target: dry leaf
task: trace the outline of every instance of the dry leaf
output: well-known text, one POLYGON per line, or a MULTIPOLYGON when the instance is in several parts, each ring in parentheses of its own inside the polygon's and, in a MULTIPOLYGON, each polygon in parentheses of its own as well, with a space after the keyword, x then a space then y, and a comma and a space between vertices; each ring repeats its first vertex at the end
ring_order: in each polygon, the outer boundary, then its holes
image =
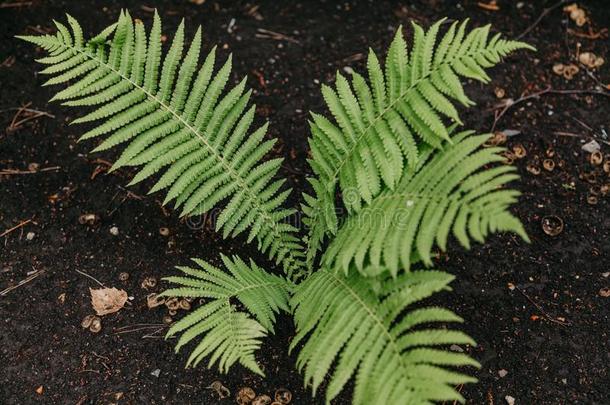
POLYGON ((123 290, 119 290, 113 287, 114 288, 106 288, 94 289, 90 288, 91 300, 93 308, 96 312, 100 316, 116 312, 123 308, 128 298, 127 293, 123 290))

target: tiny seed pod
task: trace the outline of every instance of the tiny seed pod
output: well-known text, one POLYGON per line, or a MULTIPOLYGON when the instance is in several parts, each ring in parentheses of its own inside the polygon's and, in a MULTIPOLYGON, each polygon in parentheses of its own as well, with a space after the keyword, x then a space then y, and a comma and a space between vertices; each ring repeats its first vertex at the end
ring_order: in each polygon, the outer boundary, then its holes
POLYGON ((86 329, 89 328, 93 320, 96 316, 94 315, 88 315, 82 320, 81 324, 82 328, 86 329))
POLYGON ((267 395, 259 395, 258 397, 254 398, 254 399, 251 404, 254 405, 270 405, 272 401, 270 397, 267 395))
POLYGON ((553 146, 549 146, 546 150, 546 152, 545 153, 548 158, 550 158, 554 157, 555 153, 553 146))
POLYGON ((518 159, 522 159, 523 158, 527 155, 527 151, 526 150, 522 144, 517 144, 512 148, 514 156, 518 159))
POLYGON ((179 307, 184 310, 187 311, 191 309, 191 305, 187 300, 183 299, 179 301, 179 307))
POLYGON ((118 277, 120 281, 127 281, 129 278, 129 273, 125 272, 121 272, 118 277))
POLYGON ((213 381, 211 385, 206 388, 209 388, 215 390, 218 395, 221 399, 228 397, 231 395, 230 390, 223 385, 220 381, 213 381))
POLYGON ((248 387, 243 387, 238 391, 236 399, 236 402, 241 405, 245 405, 250 404, 255 397, 256 397, 256 393, 255 392, 252 388, 248 387))
POLYGON ((590 194, 593 195, 597 196, 598 195, 601 193, 601 187, 594 185, 595 186, 591 186, 589 190, 590 194))
POLYGON ((175 297, 168 298, 165 302, 166 307, 170 310, 176 310, 180 308, 179 299, 175 297))
POLYGON ((504 159, 503 163, 507 165, 509 165, 513 163, 516 157, 512 152, 508 151, 507 151, 503 153, 504 159))
POLYGON ((167 325, 171 324, 173 321, 172 317, 169 315, 164 315, 163 319, 163 323, 167 325))
POLYGON ((168 236, 170 233, 169 228, 165 227, 161 227, 159 230, 160 235, 164 236, 168 236))
POLYGON ((564 223, 562 219, 556 215, 547 216, 543 217, 541 222, 544 233, 548 235, 553 237, 558 235, 562 232, 564 227, 564 223))
POLYGON ((156 278, 152 277, 147 277, 142 281, 141 286, 142 288, 147 289, 156 287, 157 283, 157 282, 156 278))
POLYGON ((89 325, 89 330, 93 333, 97 333, 101 331, 102 325, 101 320, 99 317, 95 316, 91 323, 90 327, 89 325))
POLYGON ((168 310, 168 314, 171 316, 175 316, 177 314, 177 310, 168 310))
POLYGON ((593 195, 589 195, 587 198, 587 200, 588 204, 592 205, 596 205, 598 203, 598 199, 597 196, 593 195))
POLYGON ((591 184, 596 184, 597 182, 597 177, 595 173, 596 172, 590 172, 588 173, 584 173, 582 176, 583 180, 584 180, 591 184))
POLYGON ((562 63, 558 63, 552 66, 554 67, 552 68, 553 72, 557 75, 563 75, 565 69, 565 65, 562 64, 562 63))
POLYGON ((543 166, 545 170, 549 171, 549 172, 554 170, 555 166, 555 162, 551 159, 545 159, 543 162, 543 166))
POLYGON ((610 184, 604 184, 600 186, 600 191, 601 195, 606 196, 610 191, 610 184))
POLYGON ((275 393, 274 398, 275 396, 275 401, 281 404, 288 404, 291 402, 292 398, 292 393, 288 390, 284 388, 281 388, 275 391, 275 393))
POLYGON ((599 150, 592 153, 591 152, 590 159, 590 163, 596 166, 600 165, 601 164, 603 160, 603 156, 601 152, 599 150))
POLYGON ((532 164, 529 164, 527 167, 528 172, 529 172, 534 175, 539 175, 541 171, 540 172, 540 168, 536 165, 532 164))
POLYGON ((608 174, 610 174, 610 160, 605 160, 603 164, 603 171, 608 174))
POLYGON ((165 302, 165 297, 160 297, 158 294, 152 293, 147 296, 147 305, 149 309, 151 309, 159 306, 164 304, 165 302))

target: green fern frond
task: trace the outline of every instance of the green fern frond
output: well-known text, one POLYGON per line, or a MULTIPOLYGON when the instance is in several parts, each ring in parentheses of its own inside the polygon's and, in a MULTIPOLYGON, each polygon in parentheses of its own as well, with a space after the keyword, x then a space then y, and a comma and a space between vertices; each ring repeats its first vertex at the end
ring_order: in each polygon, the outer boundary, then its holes
POLYGON ((174 276, 163 279, 179 286, 165 291, 160 296, 202 298, 208 301, 174 324, 167 333, 167 338, 181 333, 175 351, 199 336, 204 335, 189 357, 186 366, 196 366, 200 361, 209 356, 208 368, 212 368, 217 361, 220 372, 227 372, 236 361, 259 375, 264 375, 255 360, 254 353, 260 346, 262 338, 269 332, 274 332, 275 314, 281 311, 289 311, 289 294, 291 286, 286 280, 278 276, 267 273, 253 262, 248 265, 236 256, 229 258, 223 255, 222 260, 228 272, 222 270, 200 259, 192 259, 200 268, 177 267, 186 276, 174 276), (238 301, 248 312, 238 310, 236 306, 238 301))
POLYGON ((377 292, 372 289, 370 280, 355 273, 348 277, 341 273, 322 269, 309 277, 297 289, 292 301, 298 333, 291 344, 291 350, 302 344, 297 363, 299 370, 304 370, 306 384, 311 384, 314 394, 324 379, 329 375, 326 397, 327 404, 340 393, 351 378, 356 379, 352 404, 430 404, 434 401, 464 400, 454 386, 477 381, 447 367, 480 366, 465 354, 446 351, 435 347, 453 344, 475 344, 473 340, 461 332, 442 328, 431 328, 428 324, 439 322, 462 322, 461 318, 446 309, 435 307, 412 309, 412 305, 435 293, 446 289, 454 276, 438 271, 419 271, 401 274, 397 279, 384 279, 377 292))
POLYGON ((435 243, 444 251, 450 231, 465 248, 469 248, 471 239, 482 243, 490 232, 513 231, 529 242, 521 222, 508 211, 509 206, 518 200, 519 191, 502 188, 508 183, 518 178, 515 167, 507 165, 488 166, 503 160, 498 147, 480 148, 490 135, 472 135, 471 131, 459 133, 418 170, 409 170, 394 190, 386 190, 355 215, 349 217, 339 231, 327 250, 323 259, 325 265, 331 267, 336 264, 347 272, 352 262, 362 274, 373 275, 380 266, 388 269, 394 277, 400 269, 411 270, 411 253, 416 251, 425 265, 432 265, 431 251, 435 243))
POLYGON ((274 145, 275 140, 265 140, 267 124, 249 134, 254 118, 255 106, 247 107, 252 92, 246 89, 244 80, 232 89, 227 90, 232 61, 230 57, 218 71, 214 72, 216 59, 215 48, 208 54, 202 66, 198 68, 202 29, 197 30, 188 50, 185 43, 183 22, 179 27, 166 54, 161 53, 161 20, 156 12, 150 34, 146 34, 143 23, 122 12, 118 22, 88 42, 83 41, 82 29, 72 17, 68 16, 71 30, 57 22, 58 34, 52 35, 18 37, 44 48, 50 55, 38 61, 49 66, 40 73, 54 76, 44 84, 71 83, 52 98, 70 106, 96 106, 95 110, 73 122, 80 123, 103 120, 80 139, 104 138, 94 152, 120 146, 123 151, 111 170, 126 166, 142 166, 130 184, 137 183, 157 173, 162 174, 150 192, 167 190, 166 204, 173 200, 183 215, 202 215, 227 200, 215 224, 224 237, 235 236, 249 229, 248 242, 256 238, 260 248, 291 274, 303 266, 300 240, 295 236, 296 228, 285 221, 294 211, 281 208, 291 190, 280 191, 283 181, 274 180, 282 160, 260 161, 274 145))
POLYGON ((359 211, 363 203, 370 203, 384 188, 395 189, 402 175, 405 165, 413 169, 419 160, 422 146, 427 145, 440 149, 442 142, 450 140, 449 133, 442 117, 461 124, 457 110, 454 105, 456 101, 465 106, 474 104, 465 94, 460 81, 460 76, 486 82, 490 80, 484 69, 494 66, 505 56, 518 49, 534 49, 523 42, 505 40, 498 34, 489 39, 490 26, 480 27, 466 33, 467 22, 453 23, 441 39, 436 41, 442 20, 433 25, 427 32, 414 23, 414 36, 410 52, 399 28, 387 54, 384 72, 376 55, 370 50, 367 64, 369 80, 354 72, 350 81, 337 72, 336 87, 322 86, 322 94, 335 121, 329 120, 318 114, 312 113, 310 146, 313 155, 310 162, 318 183, 325 186, 326 190, 315 190, 315 196, 305 196, 310 216, 308 241, 315 250, 324 236, 335 231, 335 221, 329 221, 325 213, 335 212, 334 195, 338 183, 342 193, 343 201, 349 212, 359 211))

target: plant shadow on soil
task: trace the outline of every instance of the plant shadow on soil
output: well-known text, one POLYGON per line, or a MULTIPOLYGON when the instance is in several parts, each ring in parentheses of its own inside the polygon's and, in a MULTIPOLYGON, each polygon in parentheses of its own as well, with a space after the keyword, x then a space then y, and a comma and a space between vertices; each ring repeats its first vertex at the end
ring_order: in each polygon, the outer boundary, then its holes
MULTIPOLYGON (((77 18, 91 35, 115 20, 121 6, 150 25, 152 5, 158 7, 164 21, 164 33, 172 34, 184 15, 191 36, 199 23, 204 27, 206 49, 217 43, 222 57, 234 53, 234 83, 247 74, 260 120, 270 119, 270 135, 280 139, 272 155, 286 157, 281 173, 294 189, 290 203, 296 205, 306 186, 307 126, 308 110, 325 111, 318 83, 331 83, 336 71, 349 67, 362 71, 368 46, 383 55, 396 28, 412 19, 426 26, 444 15, 454 19, 471 18, 473 25, 493 24, 493 29, 513 38, 530 26, 546 5, 500 1, 498 12, 481 8, 476 1, 346 2, 232 2, 208 1, 199 6, 190 2, 36 1, 0 8, 2 40, 0 47, 0 125, 9 129, 15 110, 26 103, 55 117, 40 116, 0 133, 0 169, 27 170, 31 162, 56 169, 29 174, 0 175, 0 233, 30 218, 28 223, 0 238, 0 290, 17 284, 35 270, 39 276, 0 297, 0 404, 59 403, 234 403, 234 395, 243 385, 270 395, 281 386, 291 390, 296 404, 323 403, 320 395, 313 400, 294 366, 296 356, 286 351, 295 330, 289 317, 280 316, 276 335, 267 339, 258 357, 268 376, 262 379, 237 366, 226 376, 202 367, 184 370, 187 350, 175 355, 172 346, 154 328, 118 334, 121 327, 161 323, 165 312, 146 308, 146 294, 166 287, 161 281, 153 290, 141 289, 143 278, 172 275, 172 268, 195 256, 217 261, 220 253, 250 256, 260 264, 270 264, 242 239, 224 241, 207 226, 195 228, 160 207, 158 195, 146 196, 146 187, 123 188, 132 174, 125 170, 107 176, 103 160, 112 160, 116 154, 87 155, 92 144, 75 143, 83 127, 66 125, 79 112, 48 103, 54 89, 41 88, 40 66, 32 60, 40 55, 33 47, 12 38, 17 34, 45 32, 67 12, 77 18), (135 299, 120 312, 103 317, 102 331, 96 335, 80 328, 81 319, 92 312, 87 289, 97 284, 75 270, 92 275, 106 285, 124 289, 135 299), (221 402, 209 385, 219 379, 233 395, 221 402), (258 28, 285 34, 289 39, 258 38, 258 28), (98 214, 100 221, 91 227, 78 222, 84 213, 98 214), (168 227, 170 236, 159 235, 159 228, 168 227), (127 281, 119 281, 120 272, 130 273, 127 281), (110 227, 118 227, 118 235, 111 235, 110 227)), ((523 178, 514 185, 524 193, 514 212, 524 223, 533 243, 527 245, 511 235, 497 235, 468 252, 456 247, 438 260, 438 267, 457 275, 453 292, 443 294, 433 302, 449 307, 465 318, 464 330, 480 344, 469 352, 483 364, 475 374, 481 382, 460 389, 470 404, 500 404, 508 394, 524 404, 601 404, 610 402, 610 299, 599 296, 599 290, 609 286, 610 223, 607 198, 600 196, 596 205, 588 204, 591 176, 581 176, 596 170, 597 187, 610 181, 600 168, 592 166, 580 146, 591 137, 601 138, 608 130, 609 97, 589 94, 546 95, 512 107, 498 124, 498 129, 517 129, 521 134, 509 138, 507 147, 523 144, 528 156, 515 162, 523 178), (566 228, 556 238, 545 235, 541 228, 541 218, 553 214, 562 218, 566 228), (555 170, 534 175, 525 168, 543 159, 549 146, 554 149, 555 170)), ((558 89, 592 89, 597 85, 593 77, 609 82, 608 62, 590 76, 582 69, 571 81, 552 74, 553 64, 570 62, 580 46, 608 59, 608 42, 574 35, 608 27, 610 11, 601 0, 582 4, 592 21, 583 28, 576 27, 559 6, 523 38, 538 48, 538 53, 519 52, 491 71, 492 85, 467 84, 467 90, 478 106, 462 113, 466 128, 489 132, 498 100, 495 90, 501 88, 510 99, 549 86, 558 89)), ((334 403, 349 404, 349 391, 334 403)), ((603 142, 602 153, 610 150, 603 142)))

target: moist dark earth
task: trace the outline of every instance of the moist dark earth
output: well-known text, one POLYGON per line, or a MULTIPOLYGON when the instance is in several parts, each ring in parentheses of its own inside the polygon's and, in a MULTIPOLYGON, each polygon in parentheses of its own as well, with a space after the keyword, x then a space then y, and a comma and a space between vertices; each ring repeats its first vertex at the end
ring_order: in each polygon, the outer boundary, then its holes
MULTIPOLYGON (((250 257, 273 271, 279 271, 243 239, 224 240, 204 221, 181 222, 177 213, 161 207, 162 196, 146 194, 148 184, 124 188, 133 173, 125 169, 109 175, 106 170, 117 152, 89 155, 92 144, 75 142, 86 128, 67 123, 84 112, 47 102, 56 89, 42 87, 41 67, 32 61, 43 54, 13 35, 52 32, 52 19, 63 20, 65 11, 78 18, 87 34, 94 34, 116 20, 121 6, 150 26, 153 7, 157 7, 164 21, 164 34, 171 36, 183 16, 191 36, 200 23, 204 29, 206 50, 218 43, 222 58, 234 53, 233 83, 247 74, 260 121, 270 120, 269 136, 280 138, 271 155, 285 157, 281 172, 294 190, 289 204, 296 206, 307 187, 308 111, 325 112, 319 84, 333 82, 336 71, 363 70, 368 47, 383 55, 400 23, 410 36, 410 20, 427 26, 444 16, 454 19, 470 18, 474 27, 490 23, 496 31, 513 38, 519 36, 539 49, 536 53, 519 51, 490 71, 491 85, 466 82, 467 92, 478 105, 461 114, 467 128, 488 133, 504 103, 549 88, 571 92, 543 94, 515 104, 499 119, 494 129, 510 133, 506 147, 524 147, 527 156, 514 161, 522 177, 513 185, 524 193, 513 211, 523 222, 532 242, 528 245, 513 235, 496 235, 467 252, 457 246, 438 259, 438 267, 457 275, 453 292, 442 293, 433 303, 450 307, 465 319, 463 327, 479 344, 468 350, 483 366, 473 371, 480 383, 458 388, 470 404, 505 404, 509 395, 519 404, 610 404, 610 300, 602 290, 609 287, 610 222, 608 198, 599 192, 610 179, 581 146, 596 138, 603 155, 610 152, 607 140, 610 123, 608 32, 610 9, 604 1, 580 2, 589 22, 579 28, 559 6, 537 19, 553 2, 497 1, 495 7, 473 1, 432 1, 250 2, 206 1, 200 5, 189 2, 29 1, 0 2, 0 236, 0 361, 0 404, 159 404, 202 404, 235 403, 235 393, 243 386, 271 395, 279 388, 290 389, 295 404, 323 404, 321 394, 313 398, 294 366, 296 356, 286 351, 295 329, 288 315, 280 317, 276 335, 267 339, 257 357, 267 374, 263 379, 237 366, 226 376, 204 368, 184 369, 188 349, 175 354, 172 341, 164 341, 163 309, 147 309, 146 295, 168 287, 162 280, 148 290, 141 288, 144 278, 171 275, 173 266, 187 263, 191 256, 217 261, 220 253, 250 257), (109 286, 125 289, 134 300, 120 312, 102 317, 102 329, 97 335, 81 328, 81 320, 92 312, 88 289, 98 284, 84 273, 109 286), (581 69, 569 80, 552 72, 554 64, 578 63, 577 55, 587 50, 605 58, 607 63, 594 70, 581 69), (555 237, 542 232, 542 220, 553 215, 563 220, 564 230, 555 237), (221 400, 210 386, 216 379, 231 391, 231 397, 221 400), (96 214, 100 219, 92 225, 79 223, 82 214, 96 214), (547 157, 556 164, 551 172, 541 166, 547 157), (22 106, 45 113, 17 111, 22 106), (118 277, 124 271, 130 276, 125 282, 118 277), (283 35, 261 34, 260 28, 283 35)), ((348 391, 334 403, 347 404, 351 399, 348 391)))

